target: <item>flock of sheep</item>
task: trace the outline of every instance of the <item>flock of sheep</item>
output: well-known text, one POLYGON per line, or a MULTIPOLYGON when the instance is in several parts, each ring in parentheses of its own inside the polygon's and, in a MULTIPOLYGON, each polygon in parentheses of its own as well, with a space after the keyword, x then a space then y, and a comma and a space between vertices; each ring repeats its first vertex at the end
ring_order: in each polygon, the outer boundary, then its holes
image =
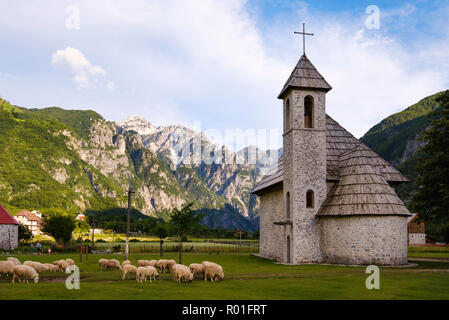
POLYGON ((12 283, 15 283, 15 279, 19 279, 19 282, 25 281, 28 283, 30 279, 36 283, 40 282, 39 281, 39 273, 48 271, 55 272, 65 272, 66 268, 70 265, 75 265, 75 261, 71 259, 61 260, 55 261, 53 264, 36 262, 32 261, 26 261, 22 264, 17 258, 12 257, 8 257, 6 261, 0 261, 0 276, 5 275, 12 275, 12 283))
MULTIPOLYGON (((135 276, 137 282, 141 283, 148 280, 151 282, 159 277, 159 272, 164 273, 165 271, 173 273, 174 282, 192 282, 195 277, 204 277, 204 280, 217 281, 224 279, 223 267, 218 264, 204 260, 201 264, 197 263, 193 263, 188 266, 177 264, 175 260, 138 260, 137 267, 133 265, 130 260, 126 260, 121 265, 117 259, 100 259, 98 262, 100 270, 122 270, 122 280, 124 280, 129 276, 135 276)), ((39 273, 47 271, 54 272, 65 272, 70 265, 75 265, 74 260, 70 259, 54 261, 53 264, 27 261, 22 264, 19 260, 13 257, 9 257, 6 261, 0 261, 0 276, 5 275, 12 275, 12 283, 15 283, 15 279, 28 283, 30 279, 36 283, 39 283, 39 273)))
POLYGON ((159 260, 138 260, 137 267, 133 265, 130 260, 125 260, 122 264, 117 259, 101 259, 98 261, 100 270, 122 270, 122 279, 125 280, 129 274, 135 276, 137 282, 140 283, 148 279, 151 281, 157 279, 159 275, 159 272, 164 273, 165 271, 173 273, 174 282, 192 282, 195 277, 204 277, 204 280, 217 281, 224 279, 224 274, 222 266, 212 262, 204 261, 201 264, 197 263, 193 263, 188 266, 177 264, 175 260, 167 260, 163 259, 159 260))

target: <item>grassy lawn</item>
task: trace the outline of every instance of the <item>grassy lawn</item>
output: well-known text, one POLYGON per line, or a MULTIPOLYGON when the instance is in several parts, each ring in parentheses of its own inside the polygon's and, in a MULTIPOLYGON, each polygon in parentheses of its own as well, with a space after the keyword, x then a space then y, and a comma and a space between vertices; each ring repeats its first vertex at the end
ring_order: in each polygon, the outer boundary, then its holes
MULTIPOLYGON (((365 285, 366 276, 364 267, 348 267, 317 265, 287 266, 281 265, 246 254, 185 254, 183 262, 187 264, 204 260, 214 261, 224 266, 225 278, 222 282, 212 283, 199 280, 186 284, 176 284, 170 274, 162 274, 158 280, 151 283, 138 284, 135 280, 121 281, 121 272, 111 271, 99 272, 97 262, 101 258, 116 258, 122 262, 122 255, 89 255, 89 260, 77 263, 81 271, 81 290, 67 290, 64 282, 67 274, 42 272, 40 284, 11 284, 9 279, 4 277, 0 278, 0 299, 168 299, 316 299, 449 299, 449 263, 439 262, 420 262, 419 267, 409 268, 381 268, 380 290, 366 290, 365 285)), ((30 260, 48 262, 63 258, 71 258, 78 262, 79 256, 66 254, 47 256, 15 255, 20 261, 30 260)), ((140 259, 159 259, 157 254, 135 254, 130 258, 134 264, 140 259)), ((177 258, 176 254, 169 253, 164 258, 177 258)), ((7 256, 1 256, 0 260, 4 260, 7 256)))

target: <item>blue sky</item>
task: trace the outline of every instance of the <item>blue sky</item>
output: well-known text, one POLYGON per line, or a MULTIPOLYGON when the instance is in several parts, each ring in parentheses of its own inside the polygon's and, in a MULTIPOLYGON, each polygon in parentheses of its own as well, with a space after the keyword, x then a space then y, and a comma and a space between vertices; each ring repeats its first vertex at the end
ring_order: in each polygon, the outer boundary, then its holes
MULTIPOLYGON (((276 97, 300 56, 302 40, 292 33, 301 28, 300 22, 305 21, 308 29, 316 35, 307 39, 307 56, 333 87, 327 97, 327 113, 358 137, 383 118, 404 108, 426 96, 449 87, 449 3, 445 1, 319 1, 239 0, 217 1, 210 0, 122 1, 105 0, 91 1, 22 0, 0 2, 0 43, 0 96, 14 104, 27 107, 57 106, 72 109, 94 109, 108 120, 118 121, 132 115, 142 115, 155 125, 182 124, 189 126, 200 120, 202 130, 215 129, 222 132, 227 129, 282 129, 281 104, 276 97), (376 5, 380 11, 380 29, 366 29, 367 5, 376 5), (79 12, 79 29, 67 28, 66 23, 73 12, 67 6, 74 6, 79 12)), ((280 139, 275 139, 273 147, 280 146, 280 139)))

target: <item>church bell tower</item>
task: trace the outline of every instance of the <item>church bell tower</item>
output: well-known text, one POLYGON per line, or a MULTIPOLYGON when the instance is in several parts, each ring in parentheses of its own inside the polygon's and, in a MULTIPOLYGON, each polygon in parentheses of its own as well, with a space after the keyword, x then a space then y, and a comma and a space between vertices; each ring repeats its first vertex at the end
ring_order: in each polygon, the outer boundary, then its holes
POLYGON ((285 218, 291 223, 285 229, 285 263, 317 263, 322 262, 320 243, 319 221, 316 215, 327 195, 326 166, 326 116, 325 103, 326 93, 332 88, 312 64, 304 53, 283 88, 278 98, 283 100, 283 117, 284 121, 283 144, 283 193, 285 204, 285 218))

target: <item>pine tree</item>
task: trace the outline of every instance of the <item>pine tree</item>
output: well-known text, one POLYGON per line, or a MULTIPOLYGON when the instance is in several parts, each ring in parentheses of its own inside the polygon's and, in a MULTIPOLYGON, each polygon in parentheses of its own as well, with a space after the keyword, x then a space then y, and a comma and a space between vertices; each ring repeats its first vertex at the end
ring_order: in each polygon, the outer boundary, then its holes
POLYGON ((424 132, 421 139, 425 144, 421 149, 423 154, 419 160, 417 168, 418 176, 416 182, 417 192, 413 197, 411 203, 411 209, 417 212, 420 218, 424 220, 428 228, 427 232, 431 233, 436 238, 442 241, 449 242, 449 90, 447 90, 437 100, 442 106, 429 114, 432 119, 429 129, 424 132))

